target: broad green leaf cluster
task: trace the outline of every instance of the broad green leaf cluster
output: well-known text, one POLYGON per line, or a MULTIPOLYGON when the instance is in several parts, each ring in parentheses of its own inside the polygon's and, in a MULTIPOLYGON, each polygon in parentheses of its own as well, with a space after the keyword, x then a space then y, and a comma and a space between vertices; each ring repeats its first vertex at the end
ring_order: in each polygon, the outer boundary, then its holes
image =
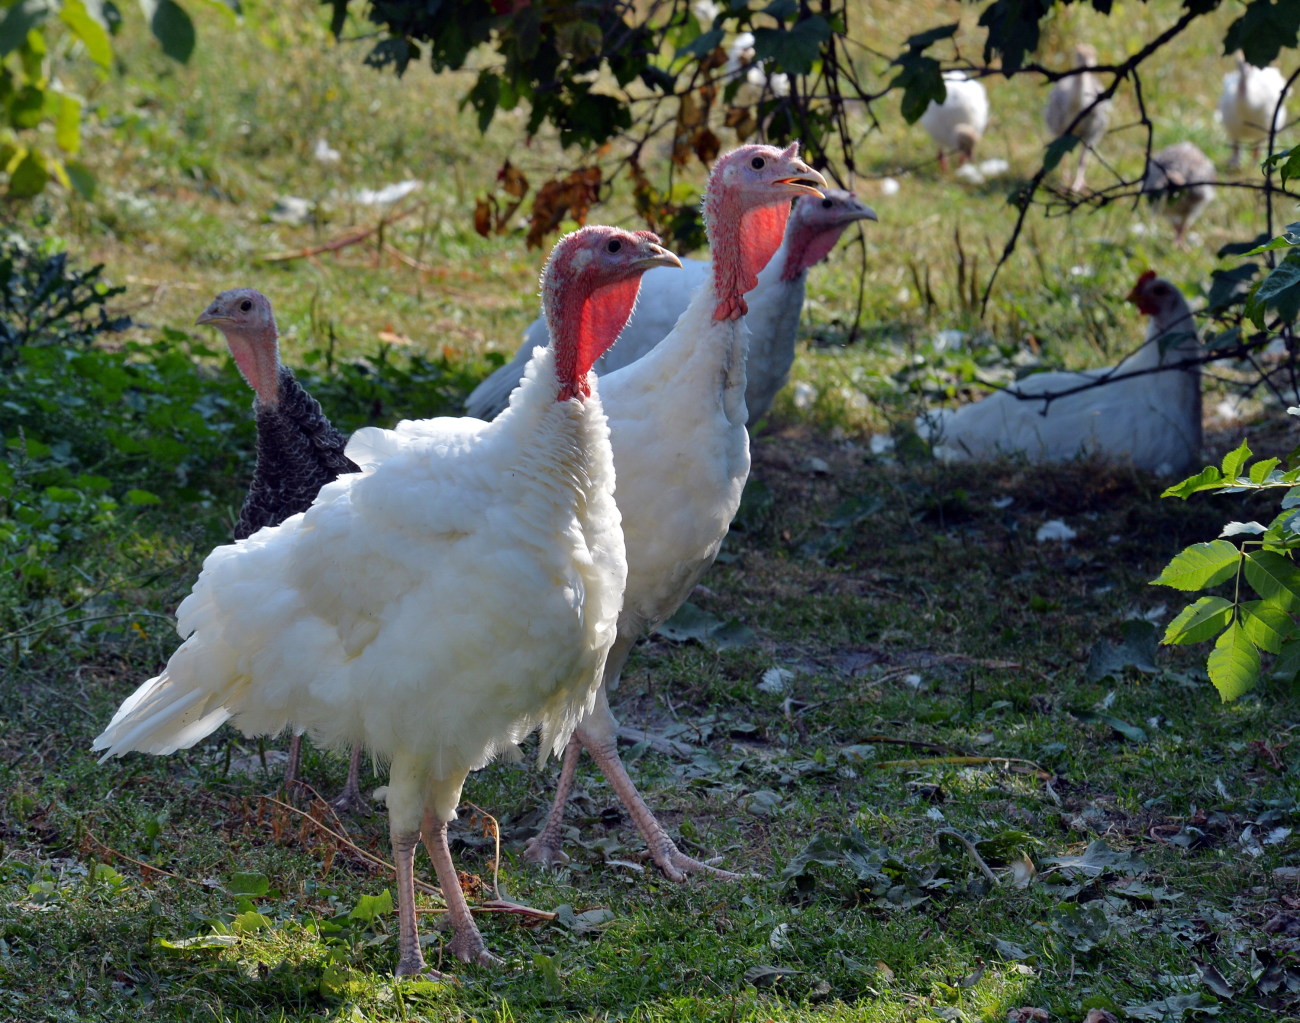
MULTIPOLYGON (((1280 512, 1269 523, 1229 522, 1218 539, 1190 545, 1172 559, 1153 583, 1189 592, 1231 588, 1231 596, 1207 592, 1185 608, 1168 625, 1162 641, 1167 644, 1215 643, 1207 659, 1208 675, 1225 702, 1237 699, 1265 678, 1265 655, 1273 658, 1270 674, 1293 682, 1300 673, 1300 630, 1294 616, 1300 609, 1300 567, 1293 557, 1300 544, 1300 463, 1286 470, 1278 458, 1266 458, 1249 465, 1252 453, 1245 441, 1217 466, 1208 466, 1196 475, 1168 488, 1162 496, 1185 498, 1200 492, 1230 493, 1283 488, 1280 512)), ((1295 464, 1300 450, 1289 459, 1295 464)), ((1300 415, 1300 407, 1289 411, 1300 415)))
MULTIPOLYGON (((88 198, 94 193, 94 176, 78 159, 86 101, 60 81, 59 67, 68 61, 88 60, 105 76, 113 70, 113 36, 122 22, 122 13, 113 0, 6 0, 0 7, 0 174, 4 182, 4 195, 13 199, 29 198, 42 192, 51 180, 88 198)), ((175 0, 139 0, 139 8, 166 55, 182 63, 189 61, 197 39, 192 19, 175 0)), ((237 10, 237 0, 206 0, 227 11, 237 10)))

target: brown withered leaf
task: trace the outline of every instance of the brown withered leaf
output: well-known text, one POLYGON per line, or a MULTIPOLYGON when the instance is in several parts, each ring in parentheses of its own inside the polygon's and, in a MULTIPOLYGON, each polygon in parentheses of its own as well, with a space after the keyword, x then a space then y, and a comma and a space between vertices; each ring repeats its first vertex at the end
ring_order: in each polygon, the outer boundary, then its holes
POLYGON ((505 193, 516 198, 522 198, 528 190, 529 186, 528 180, 522 171, 506 160, 497 174, 497 179, 505 193))
POLYGON ((703 128, 697 132, 693 145, 694 152, 698 158, 706 167, 711 166, 718 156, 721 148, 721 141, 709 128, 703 128))
POLYGON ((734 130, 739 141, 743 142, 755 134, 759 125, 752 107, 731 106, 727 109, 724 119, 724 125, 734 130))
POLYGON ((487 198, 480 198, 476 203, 473 217, 474 229, 480 236, 489 237, 493 232, 493 208, 496 204, 487 198))
POLYGON ((567 215, 582 225, 591 206, 597 201, 602 177, 599 167, 592 166, 572 171, 562 179, 553 179, 541 185, 534 200, 530 225, 525 244, 530 248, 541 247, 547 235, 555 231, 567 215))
POLYGON ((725 65, 728 59, 728 53, 721 47, 716 47, 700 61, 700 67, 702 71, 707 72, 725 65))

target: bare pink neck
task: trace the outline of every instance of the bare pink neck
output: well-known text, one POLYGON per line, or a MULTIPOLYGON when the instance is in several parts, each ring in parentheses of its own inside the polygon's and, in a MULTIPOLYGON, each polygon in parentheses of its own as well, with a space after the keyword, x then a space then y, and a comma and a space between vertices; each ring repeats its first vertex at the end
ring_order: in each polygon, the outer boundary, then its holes
POLYGON ((710 241, 714 275, 715 300, 714 319, 719 321, 738 320, 749 311, 744 295, 756 286, 758 275, 781 245, 790 209, 788 201, 746 209, 723 189, 709 191, 705 205, 705 222, 710 241))
POLYGON ((230 332, 225 335, 228 346, 243 376, 256 393, 258 402, 263 406, 274 407, 279 403, 279 373, 278 334, 271 328, 247 333, 230 332))

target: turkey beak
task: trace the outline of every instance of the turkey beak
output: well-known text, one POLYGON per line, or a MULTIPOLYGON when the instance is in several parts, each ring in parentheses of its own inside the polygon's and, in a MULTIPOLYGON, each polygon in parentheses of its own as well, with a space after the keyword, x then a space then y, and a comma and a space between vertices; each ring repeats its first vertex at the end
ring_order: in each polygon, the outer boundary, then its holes
POLYGON ((219 311, 214 307, 210 307, 198 316, 194 325, 217 324, 229 321, 231 317, 219 311))
POLYGON ((792 170, 797 171, 794 175, 776 180, 776 184, 783 186, 792 193, 798 195, 810 195, 819 199, 824 197, 820 189, 827 188, 827 183, 822 175, 801 161, 794 161, 791 165, 792 170))
POLYGON ((874 222, 878 222, 878 217, 874 209, 864 204, 859 204, 854 210, 850 211, 848 220, 869 220, 874 222))
POLYGON ((635 270, 648 270, 655 267, 664 267, 683 268, 679 257, 669 250, 657 244, 649 243, 646 247, 646 254, 637 260, 635 264, 635 270))

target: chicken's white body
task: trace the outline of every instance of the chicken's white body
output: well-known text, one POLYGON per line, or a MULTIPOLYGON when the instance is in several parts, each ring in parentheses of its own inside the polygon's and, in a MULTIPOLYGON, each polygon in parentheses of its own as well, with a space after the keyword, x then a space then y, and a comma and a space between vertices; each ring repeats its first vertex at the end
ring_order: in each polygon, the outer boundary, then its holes
POLYGON ((1170 286, 1175 295, 1166 314, 1152 318, 1143 347, 1114 367, 1080 372, 1053 371, 1030 375, 1006 390, 957 409, 932 412, 918 420, 918 430, 934 444, 936 456, 946 461, 975 461, 1017 454, 1035 463, 1094 457, 1133 465, 1165 476, 1185 471, 1198 458, 1201 441, 1201 399, 1199 367, 1144 372, 1194 356, 1199 349, 1193 320, 1184 299, 1170 286), (1101 379, 1109 383, 1049 400, 1019 399, 1012 392, 1027 395, 1062 393, 1101 379), (1162 341, 1168 345, 1161 355, 1162 341))
POLYGON ((943 73, 946 91, 945 100, 941 104, 931 101, 922 115, 919 122, 932 138, 942 154, 959 152, 968 158, 987 127, 989 115, 989 104, 986 90, 978 80, 969 78, 962 70, 950 70, 943 73))
POLYGON ((1286 120, 1285 106, 1281 101, 1286 88, 1286 79, 1276 67, 1257 68, 1239 56, 1237 69, 1225 73, 1217 110, 1218 116, 1232 145, 1231 167, 1235 169, 1239 165, 1241 144, 1256 146, 1269 138, 1271 124, 1274 132, 1280 131, 1286 120))
MULTIPOLYGON (((745 321, 751 326, 746 367, 747 424, 752 427, 765 415, 788 378, 794 360, 798 328, 805 296, 808 270, 827 256, 845 229, 856 220, 875 219, 875 213, 848 191, 827 188, 823 199, 801 198, 794 206, 780 248, 758 276, 756 285, 745 297, 750 308, 745 321)), ((669 267, 645 273, 635 311, 616 343, 593 367, 603 376, 640 360, 671 333, 692 300, 711 280, 712 262, 683 259, 683 272, 669 267)), ((486 419, 496 415, 504 405, 534 347, 548 343, 545 320, 538 318, 525 330, 524 341, 512 360, 482 381, 465 401, 467 414, 486 419)))

